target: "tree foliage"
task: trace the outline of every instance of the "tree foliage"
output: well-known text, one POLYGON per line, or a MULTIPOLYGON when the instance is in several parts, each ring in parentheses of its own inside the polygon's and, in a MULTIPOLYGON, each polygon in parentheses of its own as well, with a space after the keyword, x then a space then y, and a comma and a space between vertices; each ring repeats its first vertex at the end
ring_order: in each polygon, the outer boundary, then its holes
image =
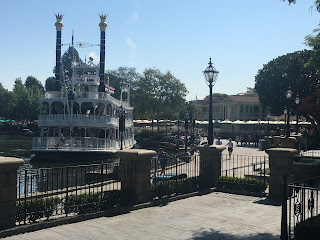
POLYGON ((24 85, 26 86, 24 87, 30 88, 35 87, 43 91, 44 89, 42 84, 39 80, 32 76, 28 76, 25 81, 24 85))
POLYGON ((9 92, 7 89, 6 90, 0 82, 0 100, 1 98, 0 105, 0 117, 5 117, 10 116, 10 104, 12 96, 12 92, 9 92))
MULTIPOLYGON (((317 11, 320 12, 320 0, 315 0, 314 2, 314 6, 315 6, 317 11)), ((295 4, 296 2, 296 0, 281 0, 284 2, 288 1, 290 5, 292 3, 295 4)))
POLYGON ((55 79, 56 81, 55 77, 50 77, 46 79, 45 83, 45 87, 46 91, 55 91, 55 79))
POLYGON ((255 78, 255 89, 259 95, 259 99, 262 105, 270 110, 274 114, 281 114, 284 108, 288 103, 286 97, 286 92, 290 87, 294 94, 291 104, 293 104, 294 99, 298 94, 301 99, 308 96, 313 92, 315 88, 319 87, 319 74, 317 70, 311 66, 306 65, 313 52, 305 50, 303 51, 299 51, 282 56, 275 59, 264 65, 262 69, 259 70, 255 78))
POLYGON ((185 86, 180 80, 173 76, 169 70, 165 73, 160 72, 160 70, 156 69, 146 69, 143 73, 142 77, 137 81, 133 90, 132 97, 132 103, 135 108, 135 116, 138 118, 149 118, 154 117, 158 119, 177 119, 182 111, 185 112, 186 106, 185 98, 188 91, 185 86))
MULTIPOLYGON (((61 59, 62 65, 62 69, 64 76, 64 78, 72 77, 72 68, 71 68, 73 60, 73 58, 75 62, 82 64, 83 62, 80 57, 78 52, 74 47, 70 46, 69 47, 63 55, 62 55, 61 59)), ((55 67, 53 71, 55 74, 55 67)))
MULTIPOLYGON (((313 54, 313 51, 308 50, 300 51, 281 56, 271 61, 267 64, 263 66, 263 69, 259 70, 255 80, 255 89, 259 95, 259 99, 262 105, 270 110, 274 114, 281 115, 285 106, 289 107, 293 114, 295 104, 294 101, 297 96, 302 100, 299 108, 301 115, 305 117, 312 122, 313 126, 319 126, 320 122, 319 115, 319 106, 316 104, 319 99, 318 91, 320 88, 320 78, 318 69, 313 64, 307 64, 310 58, 313 54), (294 95, 289 101, 286 97, 286 92, 290 87, 294 95)), ((319 127, 315 128, 317 135, 319 132, 319 127)))
POLYGON ((302 104, 299 110, 302 115, 306 117, 306 119, 312 123, 313 127, 313 129, 316 129, 316 132, 319 133, 320 128, 319 123, 320 125, 320 89, 316 89, 310 96, 306 96, 303 100, 302 98, 302 104))
POLYGON ((16 78, 14 86, 13 91, 9 91, 3 88, 0 83, 0 116, 5 118, 10 119, 20 120, 27 119, 32 121, 38 118, 39 99, 43 96, 42 84, 32 77, 28 77, 23 85, 21 78, 16 78))
POLYGON ((131 88, 135 88, 135 83, 139 80, 140 76, 140 74, 136 72, 136 69, 131 67, 120 67, 117 69, 108 71, 106 75, 109 77, 110 84, 114 89, 115 87, 115 92, 113 96, 118 99, 120 99, 121 89, 125 89, 129 84, 131 88))

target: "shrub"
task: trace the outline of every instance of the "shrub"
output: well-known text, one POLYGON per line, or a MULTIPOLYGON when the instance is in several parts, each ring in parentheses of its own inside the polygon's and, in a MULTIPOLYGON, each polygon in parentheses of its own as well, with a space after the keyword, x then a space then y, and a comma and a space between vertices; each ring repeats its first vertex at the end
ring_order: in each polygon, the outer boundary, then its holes
POLYGON ((58 206, 61 210, 65 209, 65 213, 75 213, 82 214, 86 213, 114 208, 119 206, 123 206, 127 205, 131 203, 130 196, 127 191, 123 190, 115 190, 111 191, 106 191, 101 194, 101 192, 92 193, 76 194, 72 194, 68 195, 68 198, 64 197, 64 198, 55 197, 38 199, 31 200, 27 200, 25 205, 24 201, 16 201, 16 221, 19 222, 27 221, 31 222, 35 222, 39 219, 46 217, 47 219, 55 213, 53 212, 58 210, 58 206))
POLYGON ((220 176, 219 179, 219 187, 234 190, 241 190, 247 192, 263 192, 267 189, 268 183, 262 180, 253 178, 241 178, 224 176, 220 176))
POLYGON ((119 206, 123 206, 127 205, 131 203, 129 195, 127 191, 123 190, 115 190, 111 191, 104 191, 101 195, 101 192, 80 194, 76 195, 72 194, 68 196, 68 200, 67 203, 65 198, 64 203, 68 210, 68 213, 72 212, 81 214, 85 213, 114 208, 119 206))
POLYGON ((183 194, 193 192, 198 190, 199 188, 199 178, 197 177, 193 177, 191 178, 179 179, 175 180, 171 180, 163 182, 158 182, 154 184, 151 185, 151 198, 157 198, 155 197, 161 198, 167 196, 167 197, 174 194, 183 194))
POLYGON ((44 217, 48 218, 53 215, 54 211, 56 211, 61 203, 61 199, 57 197, 52 197, 54 198, 46 198, 30 200, 26 200, 26 202, 22 201, 17 201, 16 204, 16 221, 19 222, 25 221, 34 222, 44 217), (24 211, 26 211, 25 215, 24 211))

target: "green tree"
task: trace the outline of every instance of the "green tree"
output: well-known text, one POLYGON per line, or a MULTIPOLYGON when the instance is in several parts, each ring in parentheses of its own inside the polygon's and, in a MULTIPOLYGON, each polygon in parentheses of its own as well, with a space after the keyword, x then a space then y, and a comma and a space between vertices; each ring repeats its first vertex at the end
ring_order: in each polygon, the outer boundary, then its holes
POLYGON ((24 86, 24 85, 21 78, 17 78, 16 77, 14 86, 13 91, 18 87, 20 86, 24 86))
MULTIPOLYGON (((285 105, 294 106, 294 100, 297 95, 299 95, 300 100, 312 95, 320 87, 319 78, 319 71, 314 66, 307 64, 313 52, 309 50, 302 51, 299 51, 282 56, 279 57, 271 61, 265 65, 258 72, 255 78, 255 89, 259 95, 259 99, 262 105, 270 110, 274 114, 282 114, 285 105), (290 87, 294 94, 290 103, 286 98, 286 92, 289 88, 290 87)), ((311 115, 303 114, 310 120, 311 115)), ((304 108, 303 101, 302 102, 301 108, 304 108)), ((315 119, 318 117, 314 116, 312 117, 315 119)), ((292 106, 290 110, 294 110, 292 106)), ((315 114, 310 112, 309 114, 315 114)))
POLYGON ((39 80, 32 76, 28 76, 25 81, 24 85, 28 88, 36 87, 37 88, 43 91, 44 89, 42 84, 39 80))
POLYGON ((185 112, 186 106, 186 102, 185 98, 188 91, 183 83, 172 75, 170 71, 165 72, 167 73, 162 73, 157 69, 147 69, 143 72, 143 76, 137 81, 133 90, 132 97, 132 103, 135 108, 135 117, 140 118, 149 118, 153 116, 157 119, 177 119, 181 111, 185 112))
MULTIPOLYGON (((106 77, 109 77, 110 84, 114 89, 115 87, 115 92, 113 96, 118 99, 120 98, 121 90, 121 89, 126 88, 129 84, 132 90, 135 86, 135 83, 139 80, 140 76, 140 74, 136 72, 136 69, 131 67, 119 67, 119 68, 115 70, 111 70, 107 72, 106 77)), ((126 97, 125 95, 122 97, 126 97)))
POLYGON ((9 104, 10 114, 9 113, 10 118, 17 120, 27 119, 32 121, 36 119, 37 119, 38 113, 39 102, 39 98, 43 97, 43 90, 34 85, 32 86, 26 87, 22 82, 21 78, 16 78, 15 83, 10 99, 11 100, 9 104))
POLYGON ((12 92, 11 92, 4 88, 2 84, 0 82, 0 100, 1 98, 0 105, 0 117, 9 118, 10 118, 10 113, 11 113, 10 109, 10 105, 12 101, 12 92))
POLYGON ((56 81, 55 77, 48 77, 45 82, 45 87, 46 91, 55 91, 55 79, 56 81))
MULTIPOLYGON (((221 93, 213 93, 212 96, 215 97, 223 98, 227 96, 227 94, 221 93)), ((208 95, 203 99, 209 99, 209 95, 208 95)))
MULTIPOLYGON (((314 3, 315 6, 317 11, 320 12, 320 0, 315 0, 314 3)), ((284 2, 288 1, 290 5, 292 3, 295 4, 296 2, 296 0, 281 0, 284 2)))
POLYGON ((314 130, 315 128, 315 134, 317 138, 315 139, 319 139, 320 127, 320 89, 316 89, 310 96, 306 96, 301 102, 301 107, 299 107, 299 110, 300 114, 306 117, 307 121, 310 121, 312 124, 314 130))
MULTIPOLYGON (((83 62, 80 57, 78 52, 74 47, 70 46, 69 47, 66 51, 62 56, 61 60, 62 64, 62 69, 64 76, 64 78, 72 77, 72 70, 71 65, 72 67, 73 55, 74 57, 74 61, 78 63, 83 64, 83 62)), ((53 73, 55 73, 55 68, 54 66, 53 73)))

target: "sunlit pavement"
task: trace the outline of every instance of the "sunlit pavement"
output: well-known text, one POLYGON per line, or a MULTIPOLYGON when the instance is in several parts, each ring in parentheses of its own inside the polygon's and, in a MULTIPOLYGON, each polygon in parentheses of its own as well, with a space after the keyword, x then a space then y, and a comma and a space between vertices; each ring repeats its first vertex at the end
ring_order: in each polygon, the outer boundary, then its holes
POLYGON ((136 210, 126 214, 112 217, 103 217, 76 223, 59 226, 30 233, 9 237, 6 239, 28 239, 32 240, 41 239, 73 239, 77 240, 86 239, 173 239, 247 239, 251 240, 260 239, 279 239, 280 233, 280 225, 281 207, 274 203, 264 198, 238 195, 225 193, 214 192, 207 194, 188 198, 172 202, 162 206, 153 207, 136 210))

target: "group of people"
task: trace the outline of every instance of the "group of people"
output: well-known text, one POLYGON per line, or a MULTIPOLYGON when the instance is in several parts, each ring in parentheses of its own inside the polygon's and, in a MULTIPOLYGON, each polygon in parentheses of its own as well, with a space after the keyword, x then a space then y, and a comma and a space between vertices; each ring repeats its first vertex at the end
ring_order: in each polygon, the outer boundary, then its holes
POLYGON ((259 138, 260 138, 258 134, 250 135, 252 134, 243 134, 239 136, 239 135, 236 136, 235 141, 238 145, 239 142, 241 145, 250 145, 252 143, 254 145, 258 145, 259 143, 259 138))

